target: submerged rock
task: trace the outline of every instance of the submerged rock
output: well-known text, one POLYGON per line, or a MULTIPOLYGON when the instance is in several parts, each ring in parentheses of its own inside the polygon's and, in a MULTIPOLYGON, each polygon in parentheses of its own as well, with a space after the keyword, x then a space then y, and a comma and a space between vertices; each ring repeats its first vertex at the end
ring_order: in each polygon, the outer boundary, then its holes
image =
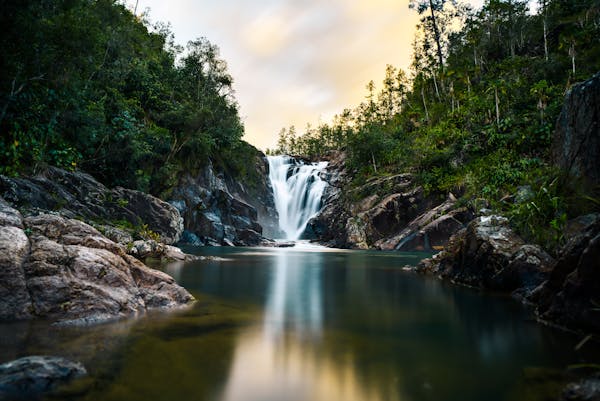
POLYGON ((77 362, 73 362, 61 357, 51 356, 29 356, 0 365, 0 400, 25 400, 37 397, 73 380, 87 375, 87 372, 83 365, 77 362))
POLYGON ((561 401, 600 401, 600 375, 596 374, 595 376, 588 377, 578 382, 567 385, 562 394, 561 401))

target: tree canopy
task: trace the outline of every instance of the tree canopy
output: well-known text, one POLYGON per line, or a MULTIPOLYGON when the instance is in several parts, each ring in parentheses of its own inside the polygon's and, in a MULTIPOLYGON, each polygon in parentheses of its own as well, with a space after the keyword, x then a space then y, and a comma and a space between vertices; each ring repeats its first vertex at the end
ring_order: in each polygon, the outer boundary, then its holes
POLYGON ((49 165, 83 169, 92 173, 105 183, 160 193, 173 183, 180 170, 201 168, 210 157, 218 158, 245 147, 240 140, 243 130, 226 63, 220 56, 218 47, 203 38, 189 42, 185 50, 176 45, 168 25, 159 23, 152 25, 141 16, 136 16, 116 0, 39 0, 27 1, 5 0, 0 18, 2 33, 0 67, 0 173, 13 175, 38 171, 49 165))
POLYGON ((480 10, 472 10, 456 1, 415 0, 411 3, 423 17, 417 29, 410 80, 405 73, 389 65, 379 93, 371 82, 368 86, 365 101, 353 109, 345 110, 330 123, 308 128, 303 134, 282 129, 276 153, 300 154, 318 159, 329 150, 345 150, 348 155, 347 164, 357 185, 375 175, 412 172, 422 186, 431 193, 463 195, 462 202, 491 205, 513 216, 515 225, 524 233, 549 246, 555 243, 565 219, 599 206, 597 194, 575 187, 572 180, 562 179, 550 162, 549 153, 554 125, 563 102, 565 92, 574 83, 585 79, 600 70, 600 2, 596 0, 540 0, 536 13, 530 12, 524 0, 486 0, 480 10), (510 202, 512 195, 524 186, 530 188, 536 198, 522 204, 510 202))

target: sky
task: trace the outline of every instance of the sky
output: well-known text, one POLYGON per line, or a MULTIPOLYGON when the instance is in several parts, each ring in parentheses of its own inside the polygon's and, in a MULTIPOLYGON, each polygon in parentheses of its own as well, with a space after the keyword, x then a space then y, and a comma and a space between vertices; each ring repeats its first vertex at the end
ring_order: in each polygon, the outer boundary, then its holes
MULTIPOLYGON (((418 21, 418 14, 408 7, 408 0, 138 0, 137 13, 147 12, 151 22, 170 22, 177 43, 184 45, 189 41, 203 36, 218 46, 234 80, 234 87, 246 133, 243 139, 262 150, 275 147, 280 129, 293 125, 301 132, 309 122, 313 126, 321 122, 328 122, 345 108, 353 108, 364 100, 367 84, 371 79, 378 83, 383 80, 387 63, 409 71, 415 27, 418 21)), ((480 6, 483 0, 472 0, 471 5, 480 6)), ((133 10, 136 0, 126 0, 133 10)))

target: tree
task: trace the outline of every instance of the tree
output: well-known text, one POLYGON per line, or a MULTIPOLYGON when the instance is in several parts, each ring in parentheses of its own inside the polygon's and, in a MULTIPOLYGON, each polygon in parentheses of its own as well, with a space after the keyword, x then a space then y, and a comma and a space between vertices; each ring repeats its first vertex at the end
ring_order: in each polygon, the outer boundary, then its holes
POLYGON ((438 66, 440 70, 444 70, 444 59, 442 41, 441 28, 438 19, 438 14, 441 13, 447 0, 410 0, 409 5, 410 9, 416 9, 419 15, 421 15, 421 22, 423 26, 433 34, 436 46, 438 66))

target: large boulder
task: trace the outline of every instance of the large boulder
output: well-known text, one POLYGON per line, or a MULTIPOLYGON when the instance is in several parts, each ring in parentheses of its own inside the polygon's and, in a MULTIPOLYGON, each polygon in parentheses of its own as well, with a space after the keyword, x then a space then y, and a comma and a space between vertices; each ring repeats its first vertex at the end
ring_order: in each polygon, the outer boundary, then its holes
POLYGON ((568 224, 565 234, 569 239, 566 245, 560 250, 558 261, 548 280, 529 298, 538 305, 537 311, 541 319, 551 321, 560 325, 585 331, 600 332, 600 214, 593 214, 576 218, 568 224))
POLYGON ((558 166, 577 177, 581 177, 593 185, 600 185, 600 72, 590 79, 582 83, 573 86, 566 95, 565 102, 557 122, 552 149, 553 158, 558 166))
POLYGON ((0 230, 1 267, 0 276, 0 318, 4 320, 15 320, 42 317, 64 323, 82 324, 98 322, 134 314, 153 308, 174 307, 190 303, 194 298, 167 274, 151 269, 135 258, 126 254, 126 248, 108 239, 93 227, 81 221, 51 214, 41 214, 20 219, 17 210, 10 208, 6 202, 0 201, 0 216, 14 216, 10 219, 2 219, 0 230))
POLYGON ((87 375, 87 372, 83 365, 77 362, 73 362, 61 357, 49 356, 28 356, 0 365, 0 400, 19 400, 36 399, 42 395, 55 389, 59 386, 66 384, 73 380, 87 375))
POLYGON ((471 286, 515 293, 521 296, 526 296, 545 280, 549 275, 556 261, 538 246, 529 245, 510 228, 506 218, 499 216, 483 216, 474 220, 464 229, 460 231, 453 236, 444 250, 432 258, 422 261, 417 267, 417 271, 440 276, 455 282, 471 286))
POLYGON ((28 214, 55 212, 69 218, 82 218, 97 225, 111 227, 113 223, 126 224, 132 231, 154 233, 165 243, 172 244, 179 240, 183 231, 183 221, 177 209, 171 205, 153 196, 137 191, 121 188, 109 189, 89 175, 82 172, 71 172, 49 166, 43 173, 27 178, 11 178, 0 175, 0 195, 13 206, 28 214))

